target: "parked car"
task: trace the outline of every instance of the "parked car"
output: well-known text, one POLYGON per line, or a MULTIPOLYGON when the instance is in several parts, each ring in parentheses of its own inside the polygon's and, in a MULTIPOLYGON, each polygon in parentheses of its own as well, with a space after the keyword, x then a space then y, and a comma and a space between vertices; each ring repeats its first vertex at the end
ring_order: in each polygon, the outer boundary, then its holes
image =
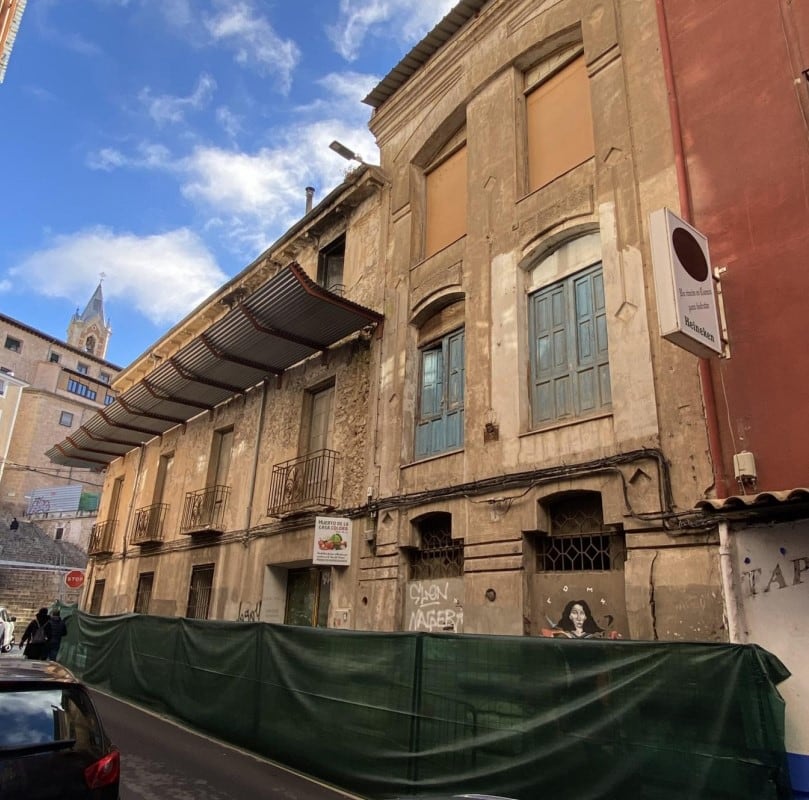
POLYGON ((10 652, 15 642, 14 635, 16 616, 12 616, 5 607, 0 607, 0 652, 10 652))
POLYGON ((55 662, 4 659, 0 661, 0 795, 4 798, 36 798, 40 800, 72 800, 76 799, 115 800, 119 799, 120 756, 116 747, 110 742, 87 689, 70 671, 55 662))

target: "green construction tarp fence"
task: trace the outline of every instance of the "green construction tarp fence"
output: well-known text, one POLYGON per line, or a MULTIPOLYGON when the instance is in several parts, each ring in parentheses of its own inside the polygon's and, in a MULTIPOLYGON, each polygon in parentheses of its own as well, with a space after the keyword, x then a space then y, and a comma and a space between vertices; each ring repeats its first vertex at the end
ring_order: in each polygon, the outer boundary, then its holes
POLYGON ((253 623, 232 623, 134 615, 98 617, 73 610, 59 659, 87 683, 354 793, 373 798, 480 792, 527 800, 567 798, 762 800, 791 797, 784 745, 784 703, 774 686, 790 674, 776 657, 753 645, 545 639, 536 637, 360 632, 253 623))

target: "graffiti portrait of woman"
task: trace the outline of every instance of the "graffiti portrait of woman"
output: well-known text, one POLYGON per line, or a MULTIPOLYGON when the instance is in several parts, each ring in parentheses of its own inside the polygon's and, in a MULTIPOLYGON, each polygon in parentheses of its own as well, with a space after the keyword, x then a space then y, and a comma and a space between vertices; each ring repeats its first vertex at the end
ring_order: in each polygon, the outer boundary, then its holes
POLYGON ((597 624, 586 601, 582 600, 571 600, 566 604, 559 620, 552 629, 541 629, 541 635, 550 637, 580 639, 602 638, 613 639, 622 638, 616 631, 606 631, 597 624))

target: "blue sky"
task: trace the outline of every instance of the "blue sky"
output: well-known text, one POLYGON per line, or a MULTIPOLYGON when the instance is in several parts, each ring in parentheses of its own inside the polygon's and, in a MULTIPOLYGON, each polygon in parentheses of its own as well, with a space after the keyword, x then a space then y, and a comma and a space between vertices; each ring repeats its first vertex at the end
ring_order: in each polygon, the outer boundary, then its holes
POLYGON ((370 161, 378 164, 378 153, 367 126, 371 110, 361 99, 455 4, 452 0, 29 0, 0 91, 0 117, 3 129, 3 213, 0 228, 0 311, 62 340, 72 313, 86 304, 104 272, 105 307, 113 329, 107 360, 125 367, 214 290, 249 263, 305 212, 305 186, 316 187, 315 203, 340 182, 349 164, 327 147, 336 138, 370 161))

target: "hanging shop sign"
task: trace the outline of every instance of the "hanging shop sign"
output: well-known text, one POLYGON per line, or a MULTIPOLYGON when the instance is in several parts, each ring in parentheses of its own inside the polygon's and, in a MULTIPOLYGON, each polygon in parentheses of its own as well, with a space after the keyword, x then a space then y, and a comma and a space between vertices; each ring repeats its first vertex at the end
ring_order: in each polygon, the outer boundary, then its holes
POLYGON ((338 517, 316 517, 312 560, 314 565, 349 565, 351 560, 352 521, 346 518, 338 517))
POLYGON ((661 336, 700 357, 716 356, 724 351, 719 320, 717 296, 706 237, 666 207, 650 214, 650 240, 661 336))

